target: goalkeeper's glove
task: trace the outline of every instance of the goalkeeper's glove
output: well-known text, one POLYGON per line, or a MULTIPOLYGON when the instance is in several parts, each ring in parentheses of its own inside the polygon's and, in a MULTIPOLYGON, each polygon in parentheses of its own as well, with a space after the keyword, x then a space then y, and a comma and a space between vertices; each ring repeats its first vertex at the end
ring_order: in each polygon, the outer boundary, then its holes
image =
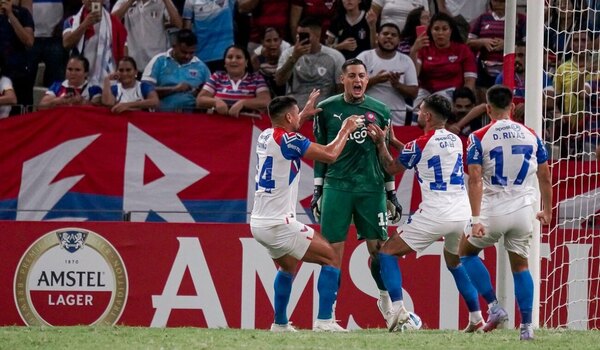
POLYGON ((321 212, 320 210, 323 187, 322 185, 315 185, 313 195, 310 206, 316 221, 320 223, 320 218, 321 212))
POLYGON ((386 205, 388 213, 388 219, 394 224, 400 221, 402 214, 402 207, 399 203, 397 199, 396 192, 395 190, 387 190, 386 193, 386 199, 387 197, 386 205))

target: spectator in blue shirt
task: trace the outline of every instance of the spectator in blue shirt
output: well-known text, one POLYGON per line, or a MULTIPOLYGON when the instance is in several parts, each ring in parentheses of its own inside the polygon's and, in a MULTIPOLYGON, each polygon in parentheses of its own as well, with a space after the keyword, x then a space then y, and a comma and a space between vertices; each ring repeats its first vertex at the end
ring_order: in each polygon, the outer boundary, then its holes
POLYGON ((182 29, 176 35, 175 42, 172 48, 165 52, 154 56, 145 68, 142 79, 153 84, 160 99, 160 109, 164 111, 187 110, 191 110, 195 108, 196 102, 196 97, 202 86, 209 78, 211 73, 205 63, 195 56, 196 47, 198 43, 197 38, 191 30, 187 29, 182 29))

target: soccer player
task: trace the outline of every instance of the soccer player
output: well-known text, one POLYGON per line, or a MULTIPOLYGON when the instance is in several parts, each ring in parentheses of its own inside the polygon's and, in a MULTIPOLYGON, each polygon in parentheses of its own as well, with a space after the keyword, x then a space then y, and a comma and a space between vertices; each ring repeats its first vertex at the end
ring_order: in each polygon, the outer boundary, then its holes
POLYGON ((416 168, 421 189, 422 200, 417 211, 402 225, 398 228, 398 234, 393 235, 380 249, 379 256, 382 277, 393 304, 393 308, 386 319, 389 331, 394 331, 398 325, 407 322, 409 315, 403 304, 402 285, 402 278, 397 258, 415 251, 420 253, 443 236, 444 242, 444 259, 460 293, 466 302, 470 314, 468 327, 463 331, 468 332, 482 331, 484 325, 479 303, 477 291, 470 281, 465 268, 461 265, 458 253, 459 245, 465 226, 469 223, 470 206, 464 183, 463 160, 463 146, 460 138, 445 129, 445 122, 451 114, 451 104, 446 98, 439 95, 429 95, 421 104, 418 114, 418 123, 424 130, 424 135, 406 144, 399 157, 395 159, 389 153, 384 141, 384 132, 377 126, 373 124, 368 125, 369 135, 377 145, 380 162, 389 174, 395 174, 405 168, 416 168))
POLYGON ((512 101, 513 95, 510 89, 501 85, 494 85, 487 92, 487 113, 492 120, 491 124, 472 133, 469 138, 467 147, 469 176, 468 191, 472 212, 471 225, 466 228, 466 235, 461 242, 460 249, 461 262, 465 267, 472 282, 489 305, 489 315, 484 331, 491 331, 508 318, 508 314, 499 304, 492 286, 489 273, 478 255, 481 250, 495 244, 502 236, 508 254, 514 281, 515 294, 521 315, 520 340, 533 340, 532 317, 534 283, 528 268, 529 245, 532 235, 534 210, 532 205, 536 200, 536 190, 534 186, 534 176, 536 174, 540 189, 543 210, 537 213, 536 218, 543 224, 549 224, 552 216, 552 201, 551 174, 547 163, 548 155, 542 140, 530 129, 521 124, 511 120, 510 116, 515 107, 512 101))
POLYGON ((352 132, 363 125, 363 117, 353 116, 344 121, 337 136, 327 145, 314 144, 297 132, 306 119, 319 111, 313 107, 320 91, 313 90, 305 107, 300 114, 295 98, 284 96, 273 99, 267 108, 273 127, 260 133, 257 146, 258 163, 257 167, 255 200, 251 216, 251 231, 256 240, 266 247, 274 261, 280 266, 275 279, 274 288, 274 299, 275 319, 270 331, 279 332, 293 332, 297 331, 289 323, 286 312, 291 292, 292 284, 299 260, 321 264, 322 267, 317 284, 319 295, 319 313, 313 329, 317 331, 346 332, 332 317, 332 309, 337 295, 340 261, 333 249, 321 234, 295 220, 300 166, 302 157, 326 163, 334 162, 344 147, 352 132))
MULTIPOLYGON (((315 189, 311 204, 315 216, 320 222, 324 236, 332 244, 340 261, 342 260, 344 245, 352 219, 357 230, 359 239, 366 239, 369 253, 371 257, 371 273, 380 291, 380 295, 377 304, 383 316, 392 308, 389 296, 381 279, 377 252, 381 243, 387 239, 387 210, 393 223, 398 222, 401 216, 402 209, 397 200, 393 178, 384 172, 378 160, 375 143, 367 136, 367 129, 364 127, 351 134, 347 144, 337 161, 328 165, 318 162, 314 165, 315 189)), ((368 83, 368 75, 364 63, 358 59, 350 59, 343 64, 341 79, 344 89, 343 93, 329 98, 318 104, 322 111, 315 117, 314 130, 316 141, 321 144, 326 144, 335 138, 344 120, 353 115, 364 115, 366 123, 377 123, 382 129, 390 125, 390 109, 384 104, 364 94, 368 83)))

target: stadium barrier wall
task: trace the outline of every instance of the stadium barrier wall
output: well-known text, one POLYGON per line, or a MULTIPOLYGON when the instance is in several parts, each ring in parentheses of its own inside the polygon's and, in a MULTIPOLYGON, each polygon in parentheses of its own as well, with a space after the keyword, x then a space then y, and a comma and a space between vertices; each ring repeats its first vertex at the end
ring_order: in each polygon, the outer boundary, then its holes
MULTIPOLYGON (((0 326, 15 325, 121 325, 153 327, 219 327, 267 329, 272 321, 273 284, 277 268, 263 247, 252 238, 248 224, 207 224, 100 222, 34 222, 0 221, 0 235, 3 243, 0 247, 0 326)), ((466 326, 468 314, 442 258, 443 242, 439 241, 420 254, 413 254, 401 259, 406 305, 420 315, 427 328, 460 329, 466 326)), ((598 320, 599 312, 594 306, 598 295, 586 295, 598 289, 586 282, 600 273, 598 264, 587 264, 600 248, 592 246, 588 233, 581 230, 560 230, 563 241, 556 243, 563 247, 555 254, 550 254, 554 247, 542 241, 542 263, 557 266, 550 278, 566 279, 585 270, 576 292, 558 291, 541 297, 550 302, 541 314, 544 324, 559 326, 569 317, 598 320)), ((370 275, 367 262, 369 257, 365 243, 357 240, 352 227, 347 244, 336 314, 342 325, 351 329, 385 327, 376 305, 378 290, 370 275)), ((301 264, 296 277, 288 310, 291 320, 301 328, 310 328, 317 313, 316 283, 320 266, 313 264, 301 264)), ((482 257, 494 277, 496 253, 493 248, 484 250, 482 257)), ((518 323, 518 319, 511 318, 511 327, 518 323)), ((590 322, 590 329, 600 325, 590 322)))

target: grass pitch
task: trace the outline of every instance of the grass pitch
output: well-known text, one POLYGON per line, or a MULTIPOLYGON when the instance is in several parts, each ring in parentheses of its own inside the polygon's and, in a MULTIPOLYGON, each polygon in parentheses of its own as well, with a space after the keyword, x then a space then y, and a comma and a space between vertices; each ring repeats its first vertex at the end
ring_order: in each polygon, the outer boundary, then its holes
POLYGON ((543 329, 535 331, 536 339, 530 342, 520 342, 518 330, 499 330, 485 334, 463 334, 457 331, 424 330, 401 333, 390 333, 382 329, 374 329, 354 331, 346 334, 317 333, 304 329, 297 333, 273 333, 263 330, 180 328, 157 329, 153 328, 119 327, 82 327, 0 327, 0 349, 176 349, 327 349, 375 349, 379 350, 390 349, 459 349, 463 350, 490 349, 600 349, 600 331, 547 330, 543 329))

